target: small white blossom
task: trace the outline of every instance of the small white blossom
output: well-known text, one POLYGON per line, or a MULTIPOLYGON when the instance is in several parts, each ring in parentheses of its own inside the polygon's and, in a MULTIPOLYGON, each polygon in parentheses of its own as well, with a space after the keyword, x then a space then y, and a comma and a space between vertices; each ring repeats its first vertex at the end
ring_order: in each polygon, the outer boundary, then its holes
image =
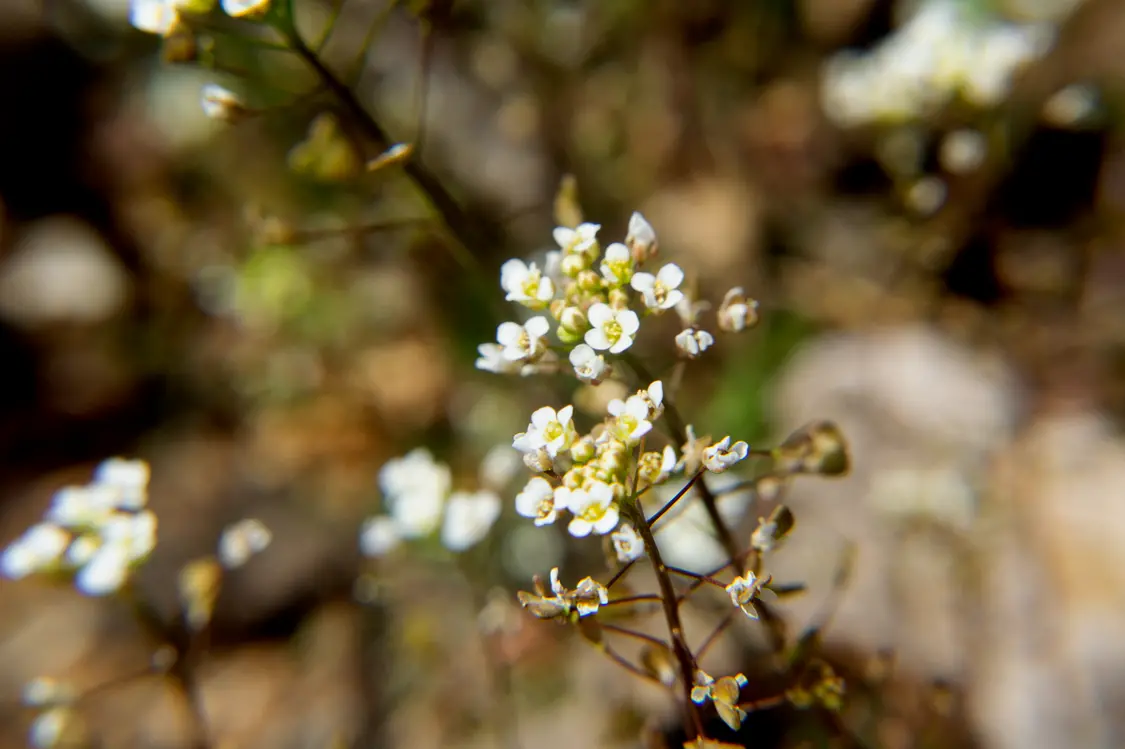
POLYGON ((591 306, 587 314, 591 329, 585 333, 584 340, 591 348, 601 351, 607 350, 615 354, 623 352, 631 346, 633 338, 639 329, 639 319, 635 312, 626 309, 616 310, 603 303, 598 303, 591 306))
POLYGON ((540 408, 532 414, 531 421, 526 431, 516 435, 512 446, 524 453, 531 453, 543 448, 550 458, 554 458, 561 452, 569 449, 578 438, 577 432, 572 422, 573 406, 568 405, 556 412, 554 408, 546 407, 540 408))
POLYGON ((630 282, 633 289, 641 293, 646 307, 652 310, 666 310, 675 307, 684 297, 684 293, 678 289, 684 279, 684 274, 677 264, 670 263, 661 268, 657 275, 641 272, 634 274, 630 282))
POLYGON ((402 535, 408 539, 427 535, 435 529, 440 521, 443 506, 452 484, 449 467, 435 461, 429 451, 423 448, 417 448, 403 457, 390 460, 380 470, 379 481, 389 513, 398 524, 402 535))
POLYGON ((606 483, 599 481, 592 481, 583 488, 556 492, 556 500, 575 516, 567 527, 570 534, 576 537, 585 537, 592 532, 601 535, 611 532, 617 525, 619 518, 619 511, 614 501, 612 488, 606 483))
POLYGON ((732 446, 730 437, 726 436, 722 440, 703 450, 702 463, 708 470, 714 473, 722 473, 747 457, 749 449, 747 443, 743 441, 737 441, 732 446))
POLYGON ((520 303, 531 308, 542 308, 554 298, 554 285, 551 279, 543 274, 534 263, 527 264, 519 259, 510 259, 501 266, 501 286, 507 293, 506 300, 520 303))
POLYGON ((631 524, 623 524, 610 536, 619 562, 626 563, 636 560, 643 556, 645 552, 643 541, 631 524))
POLYGON ((549 330, 549 324, 547 318, 542 316, 535 316, 522 325, 512 322, 506 322, 499 325, 497 329, 497 341, 503 348, 501 354, 504 359, 511 361, 533 361, 541 356, 547 349, 547 343, 544 339, 549 330))
POLYGON ((25 683, 22 693, 22 701, 24 705, 31 707, 46 707, 73 701, 76 696, 73 688, 52 678, 39 676, 25 683))
POLYGON ((746 616, 752 619, 758 619, 759 615, 753 604, 754 599, 760 595, 761 588, 770 581, 770 577, 758 578, 753 571, 748 570, 745 575, 736 577, 725 589, 729 596, 733 605, 741 609, 746 616))
POLYGON ((675 343, 677 347, 688 359, 695 359, 713 345, 714 339, 710 333, 704 330, 689 328, 682 331, 675 336, 675 343))
POLYGON ((272 540, 272 533, 268 527, 258 519, 247 518, 228 526, 221 535, 218 547, 218 558, 221 564, 228 569, 234 569, 243 566, 249 559, 265 550, 272 540))
POLYGON ((11 579, 20 579, 56 565, 70 543, 71 535, 57 525, 50 523, 39 523, 32 526, 19 538, 8 547, 0 558, 0 574, 11 579))
POLYGON ((733 287, 727 292, 717 313, 718 328, 726 332, 740 332, 756 324, 758 317, 757 309, 758 305, 757 301, 747 299, 742 287, 733 287))
POLYGON ((116 592, 124 583, 128 573, 130 559, 129 548, 123 543, 104 544, 86 565, 79 570, 75 579, 76 586, 84 593, 91 596, 101 596, 116 592))
POLYGON ((243 17, 258 17, 264 14, 268 10, 271 0, 222 0, 222 9, 229 15, 236 18, 243 17))
POLYGON ((143 32, 165 36, 169 34, 180 18, 176 8, 176 0, 131 0, 129 11, 129 22, 131 26, 143 32))
POLYGON ((495 343, 485 343, 478 345, 478 357, 475 363, 477 369, 498 374, 520 374, 523 366, 518 362, 504 357, 505 347, 495 343))
POLYGON ((597 243, 596 235, 600 229, 600 224, 582 223, 577 228, 557 227, 553 231, 553 237, 564 254, 581 254, 587 251, 597 243))
POLYGON ((201 107, 204 113, 208 118, 228 122, 233 122, 246 112, 245 106, 240 98, 235 93, 224 87, 214 83, 206 83, 201 90, 201 107))
POLYGON ((637 396, 643 400, 648 408, 648 417, 651 421, 657 419, 664 411, 664 394, 662 381, 657 380, 653 382, 644 390, 638 391, 637 396))
POLYGON ((367 519, 361 527, 359 544, 361 552, 367 557, 381 557, 399 545, 403 540, 398 525, 392 517, 381 515, 367 519))
POLYGON ((144 460, 131 460, 120 458, 111 458, 102 462, 94 472, 94 485, 111 487, 118 492, 115 505, 120 509, 139 510, 147 503, 147 489, 150 478, 150 468, 144 460))
POLYGON ((638 212, 633 212, 630 218, 625 243, 630 249, 634 250, 639 257, 650 257, 655 253, 657 246, 657 238, 654 230, 650 223, 638 212))
POLYGON ((40 713, 33 721, 29 731, 28 740, 29 745, 35 749, 49 749, 57 745, 72 718, 72 712, 70 708, 64 707, 55 707, 40 713))
POLYGON ((633 277, 634 267, 634 261, 627 247, 620 243, 612 243, 605 250, 600 268, 601 275, 609 287, 621 287, 627 285, 633 277))
POLYGON ((654 484, 658 484, 667 480, 675 471, 678 464, 677 456, 674 448, 670 445, 666 445, 663 450, 661 463, 659 473, 653 482, 654 484))
POLYGON ((607 408, 614 420, 605 434, 618 439, 628 445, 634 444, 652 429, 652 424, 649 420, 649 406, 645 399, 635 395, 623 401, 616 399, 610 401, 607 408))
POLYGON ((583 343, 578 345, 570 352, 569 359, 579 380, 594 385, 600 384, 610 372, 610 368, 603 356, 599 354, 587 344, 583 343))
POLYGON ((456 492, 449 497, 441 533, 441 539, 444 546, 452 551, 463 551, 473 546, 483 539, 499 516, 501 508, 500 498, 493 492, 486 490, 474 492, 456 492))
POLYGON ((557 519, 558 509, 555 499, 556 489, 548 481, 541 477, 533 477, 516 497, 515 502, 517 513, 524 517, 533 518, 536 526, 541 526, 551 524, 557 519))

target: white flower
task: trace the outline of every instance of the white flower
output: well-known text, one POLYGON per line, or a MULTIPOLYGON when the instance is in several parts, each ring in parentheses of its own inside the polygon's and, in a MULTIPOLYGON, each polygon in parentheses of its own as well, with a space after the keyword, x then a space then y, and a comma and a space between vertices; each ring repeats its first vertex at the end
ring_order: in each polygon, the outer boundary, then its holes
POLYGON ((554 285, 550 278, 545 276, 534 263, 527 264, 519 259, 510 259, 501 266, 501 286, 507 293, 506 300, 518 302, 532 308, 542 308, 554 298, 554 285))
POLYGON ((379 481, 390 514, 398 524, 402 535, 408 539, 427 535, 435 529, 440 521, 442 509, 451 487, 451 478, 448 466, 435 462, 431 454, 424 448, 417 448, 401 458, 389 460, 380 470, 379 481))
POLYGON ((587 314, 588 320, 592 327, 584 336, 585 343, 594 349, 601 351, 607 350, 615 354, 623 352, 631 346, 634 336, 639 329, 639 319, 635 312, 626 309, 616 310, 603 303, 596 303, 590 307, 587 314))
POLYGON ((475 545, 486 535, 499 516, 501 508, 500 498, 493 491, 484 490, 475 492, 456 492, 449 498, 441 533, 441 539, 444 546, 452 551, 463 551, 475 545))
POLYGON ((665 310, 673 308, 684 298, 684 293, 678 289, 684 279, 684 274, 677 264, 669 263, 662 268, 656 276, 642 272, 634 274, 630 282, 632 288, 641 293, 646 307, 655 310, 665 310))
POLYGON ((619 519, 619 512, 613 500, 613 491, 609 485, 600 481, 591 481, 584 489, 560 490, 556 495, 556 501, 562 503, 574 516, 567 528, 570 534, 576 537, 585 537, 592 532, 602 535, 611 532, 616 526, 619 519))
POLYGON ((265 13, 270 4, 271 0, 222 0, 222 9, 229 15, 236 18, 243 17, 256 17, 265 13))
POLYGON ((759 304, 755 301, 746 299, 743 287, 733 287, 727 292, 717 313, 717 318, 719 329, 728 332, 739 332, 756 324, 758 317, 757 309, 759 304))
POLYGON ((615 418, 606 434, 616 438, 628 445, 634 444, 652 429, 652 423, 648 420, 649 414, 649 406, 645 399, 635 395, 630 397, 624 402, 619 399, 611 400, 608 406, 609 413, 615 418))
POLYGON ((224 87, 214 83, 206 83, 201 90, 201 107, 204 113, 208 118, 230 122, 237 120, 239 116, 246 112, 245 106, 241 100, 235 93, 224 87))
POLYGON ((381 515, 366 519, 361 528, 359 544, 361 552, 367 557, 379 557, 384 555, 401 543, 402 537, 397 522, 390 516, 381 515))
POLYGON ((91 596, 101 596, 116 592, 123 584, 127 576, 130 560, 130 550, 124 542, 103 544, 86 565, 78 571, 75 582, 80 591, 91 596))
POLYGON ((657 380, 651 383, 646 389, 637 392, 637 396, 645 402, 648 408, 648 419, 654 420, 663 414, 664 409, 663 400, 664 391, 662 381, 657 380))
POLYGON ((633 259, 627 247, 620 243, 612 243, 606 248, 600 268, 603 279, 610 287, 620 287, 629 283, 633 275, 634 267, 633 259))
POLYGON ((536 526, 541 526, 551 524, 557 519, 558 509, 555 499, 556 489, 548 481, 541 477, 533 477, 516 497, 515 502, 517 513, 524 517, 533 518, 536 526))
POLYGON ((629 221, 625 243, 630 248, 636 251, 640 257, 648 257, 654 255, 657 245, 657 238, 654 230, 650 223, 638 212, 633 212, 629 221))
POLYGON ((553 237, 564 254, 580 254, 585 252, 596 244, 596 235, 600 229, 600 225, 589 223, 582 223, 575 229, 564 227, 556 227, 553 231, 553 237))
POLYGON ((547 349, 547 342, 542 338, 549 332, 549 324, 547 318, 542 316, 535 316, 522 325, 512 322, 504 322, 497 327, 497 341, 503 348, 501 354, 503 358, 509 361, 533 361, 543 354, 547 349))
POLYGON ((59 706, 47 710, 39 714, 33 721, 29 731, 28 744, 36 749, 49 749, 57 745, 72 718, 72 710, 64 706, 59 706))
POLYGON ((753 605, 753 601, 760 593, 762 586, 768 583, 771 579, 768 575, 764 578, 758 578, 753 571, 748 570, 744 576, 736 577, 725 589, 729 595, 733 605, 741 609, 746 616, 755 620, 759 618, 758 613, 753 605))
POLYGON ((526 432, 517 434, 513 442, 514 447, 524 453, 531 453, 543 448, 550 458, 554 458, 561 452, 570 448, 578 436, 572 421, 573 406, 568 405, 556 412, 553 408, 543 407, 534 412, 526 432))
POLYGON ((633 561, 644 555, 645 551, 643 541, 631 524, 623 524, 610 536, 619 562, 626 563, 633 561))
POLYGON ((478 357, 475 363, 477 369, 498 374, 516 374, 521 372, 522 367, 519 362, 508 359, 504 356, 505 347, 495 343, 485 343, 478 345, 478 357))
POLYGON ((30 527, 24 534, 10 545, 0 557, 0 574, 11 579, 20 579, 55 565, 66 550, 71 540, 70 534, 55 524, 49 523, 40 523, 30 527))
POLYGON ((664 482, 675 472, 678 462, 675 450, 671 445, 666 445, 663 450, 662 455, 662 459, 659 472, 653 483, 658 484, 664 482))
POLYGON ((95 471, 93 484, 112 487, 118 492, 116 507, 121 509, 138 510, 147 503, 147 489, 150 477, 150 468, 144 460, 131 460, 120 458, 111 458, 102 462, 95 471))
POLYGON ((713 473, 722 473, 747 457, 749 448, 746 442, 740 441, 731 444, 731 438, 727 435, 722 440, 703 450, 702 461, 704 466, 713 473))
POLYGON ((570 352, 569 359, 579 380, 594 385, 599 385, 610 372, 610 366, 606 363, 605 358, 588 345, 584 343, 578 345, 570 352))
POLYGON ((675 343, 678 349, 686 356, 691 359, 697 358, 715 342, 713 337, 708 331, 691 328, 687 328, 675 336, 675 343))
POLYGON ((243 566, 250 558, 266 549, 272 540, 272 533, 268 527, 258 519, 247 518, 228 526, 221 535, 218 546, 218 558, 221 564, 228 569, 234 569, 243 566))
POLYGON ((118 507, 119 491, 110 485, 91 484, 86 486, 75 486, 62 488, 54 495, 51 506, 46 513, 46 518, 65 527, 76 528, 100 526, 109 516, 116 512, 118 507))
POLYGON ((165 36, 170 32, 179 19, 176 0, 131 0, 129 11, 129 22, 131 26, 145 32, 165 36))

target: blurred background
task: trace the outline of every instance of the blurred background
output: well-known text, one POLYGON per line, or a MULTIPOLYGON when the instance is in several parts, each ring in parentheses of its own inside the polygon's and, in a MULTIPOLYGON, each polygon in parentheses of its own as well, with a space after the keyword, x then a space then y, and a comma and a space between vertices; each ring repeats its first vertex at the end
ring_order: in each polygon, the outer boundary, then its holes
MULTIPOLYGON (((432 191, 397 164, 366 173, 361 165, 387 147, 294 56, 248 39, 228 23, 168 43, 129 27, 127 0, 5 0, 0 12, 0 543, 36 522, 59 486, 87 481, 98 460, 118 454, 150 460, 160 543, 137 584, 154 609, 174 619, 176 570, 212 548, 223 525, 252 515, 274 530, 271 548, 226 580, 199 679, 213 747, 456 746, 633 746, 677 722, 664 694, 607 663, 569 631, 523 618, 512 593, 559 564, 570 582, 600 569, 596 555, 514 518, 510 499, 487 544, 456 560, 424 546, 374 569, 358 554, 357 526, 379 506, 375 475, 385 460, 424 444, 453 466, 455 482, 472 485, 489 447, 509 442, 538 405, 561 405, 575 385, 563 378, 513 380, 474 370, 475 349, 507 318, 498 281, 501 262, 549 250, 559 181, 574 174, 585 218, 601 224, 604 243, 621 238, 631 211, 642 210, 699 295, 716 303, 733 284, 761 301, 762 325, 721 343, 689 368, 676 401, 698 431, 768 444, 812 419, 834 419, 849 438, 854 470, 841 481, 797 483, 788 495, 798 527, 773 564, 774 577, 807 582, 808 593, 781 606, 794 633, 832 606, 823 653, 849 676, 848 740, 867 747, 1113 747, 1125 745, 1125 19, 1120 0, 483 0, 398 4, 377 0, 294 0, 309 43, 332 27, 320 54, 393 141, 405 141, 456 208, 457 226, 443 226, 432 191), (233 126, 206 118, 198 102, 208 81, 237 90, 251 109, 233 126), (832 582, 849 543, 857 545, 853 572, 837 595, 832 582)), ((192 717, 174 683, 142 672, 159 640, 133 623, 126 606, 44 583, 0 581, 0 746, 24 746, 34 712, 18 705, 24 683, 44 674, 90 690, 76 747, 191 747, 192 717)), ((756 723, 747 746, 852 745, 807 729, 783 710, 756 723)), ((641 354, 658 375, 672 365, 671 330, 642 343, 641 354)), ((718 674, 735 670, 754 640, 740 634, 712 653, 718 674)))

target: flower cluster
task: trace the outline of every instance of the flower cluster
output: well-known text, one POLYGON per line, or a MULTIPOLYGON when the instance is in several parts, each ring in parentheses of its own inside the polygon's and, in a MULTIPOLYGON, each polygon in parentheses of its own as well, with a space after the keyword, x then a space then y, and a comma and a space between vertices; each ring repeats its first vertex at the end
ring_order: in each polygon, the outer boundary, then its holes
POLYGON ((157 522, 155 515, 146 508, 150 468, 144 461, 113 458, 100 464, 90 485, 67 487, 56 493, 43 521, 32 526, 0 555, 0 574, 16 580, 33 574, 54 572, 75 573, 76 588, 88 595, 99 596, 115 592, 126 582, 130 570, 143 561, 155 547, 157 522))
POLYGON ((497 493, 487 489, 474 492, 460 491, 452 492, 451 472, 447 465, 435 461, 427 449, 417 448, 403 457, 389 460, 379 472, 379 483, 387 513, 367 519, 361 528, 360 547, 366 555, 376 557, 384 555, 403 540, 427 537, 439 528, 442 544, 453 551, 464 551, 483 539, 499 516, 501 503, 497 493))
MULTIPOLYGON (((129 20, 131 25, 141 31, 162 36, 169 36, 182 21, 184 16, 208 14, 216 4, 216 0, 131 0, 129 8, 129 20)), ((270 0, 222 0, 221 5, 224 12, 234 18, 260 18, 269 10, 270 0)))
MULTIPOLYGON (((663 413, 663 383, 657 380, 624 400, 614 399, 608 405, 608 417, 587 434, 580 435, 573 422, 573 405, 557 410, 545 406, 534 412, 525 431, 515 435, 513 446, 522 453, 525 464, 536 474, 516 497, 516 511, 539 526, 551 524, 565 511, 571 514, 568 529, 572 536, 604 535, 616 530, 620 517, 620 504, 632 489, 632 478, 635 472, 639 490, 663 483, 676 471, 676 451, 669 445, 659 452, 644 452, 634 466, 630 452, 653 427, 653 423, 663 413)), ((623 557, 634 554, 635 545, 622 536, 623 557)))
POLYGON ((1014 73, 1029 62, 1043 56, 1053 43, 1054 28, 1045 24, 1020 24, 983 20, 968 4, 952 0, 924 0, 909 21, 868 53, 845 52, 832 59, 825 68, 823 84, 823 103, 826 113, 839 124, 851 127, 877 122, 911 122, 935 112, 958 96, 977 107, 993 107, 1007 96, 1014 73))

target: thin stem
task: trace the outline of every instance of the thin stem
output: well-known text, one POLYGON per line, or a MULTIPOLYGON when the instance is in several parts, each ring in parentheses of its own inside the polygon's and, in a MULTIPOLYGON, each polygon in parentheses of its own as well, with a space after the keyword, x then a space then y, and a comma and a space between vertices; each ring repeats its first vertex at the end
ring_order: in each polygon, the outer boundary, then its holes
POLYGON ((704 469, 700 469, 671 499, 652 516, 648 520, 649 525, 652 525, 667 512, 695 485, 702 475, 704 469))
POLYGON ((737 706, 745 711, 750 712, 779 707, 787 703, 788 701, 785 695, 775 695, 777 696, 763 698, 743 703, 739 703, 737 706))
POLYGON ((661 596, 654 594, 643 594, 639 595, 629 596, 610 600, 608 603, 602 605, 603 608, 607 606, 629 604, 627 603, 650 602, 658 602, 662 600, 661 596))
POLYGON ((695 662, 691 652, 687 645, 679 612, 677 595, 655 539, 639 505, 633 504, 631 510, 636 527, 642 538, 661 591, 662 607, 670 634, 671 648, 679 666, 683 696, 683 708, 686 714, 685 729, 690 739, 703 734, 702 722, 691 696, 695 667, 695 662))
POLYGON ((636 560, 631 560, 619 569, 605 586, 608 590, 617 582, 632 568, 636 560))
POLYGON ((612 624, 602 623, 601 626, 605 631, 612 632, 620 635, 637 639, 662 648, 668 648, 668 644, 660 639, 647 634, 612 624))
POLYGON ((290 241, 297 242, 309 242, 337 237, 350 235, 357 236, 422 227, 433 223, 433 219, 420 217, 389 220, 381 222, 336 228, 310 229, 295 230, 290 241))
POLYGON ((697 581, 702 584, 709 584, 725 589, 726 585, 710 576, 673 566, 668 566, 667 570, 671 573, 697 581))
POLYGON ((668 685, 659 680, 658 678, 639 667, 634 664, 607 645, 603 645, 601 649, 611 659, 631 673, 646 680, 650 681, 668 689, 668 685))
POLYGON ((737 610, 732 610, 724 617, 716 627, 696 650, 696 655, 697 659, 701 659, 722 633, 734 622, 736 614, 741 613, 737 610))

